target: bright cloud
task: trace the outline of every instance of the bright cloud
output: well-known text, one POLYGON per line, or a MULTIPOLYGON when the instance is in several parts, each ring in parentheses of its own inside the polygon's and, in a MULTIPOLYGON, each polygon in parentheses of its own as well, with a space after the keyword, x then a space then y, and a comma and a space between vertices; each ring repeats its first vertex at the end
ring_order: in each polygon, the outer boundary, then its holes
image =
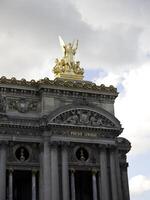
POLYGON ((150 63, 147 63, 136 69, 132 69, 127 72, 119 73, 111 73, 113 72, 108 73, 105 77, 101 78, 102 77, 95 79, 95 80, 97 84, 101 84, 103 83, 107 85, 113 84, 114 86, 118 86, 120 83, 122 87, 122 90, 119 95, 119 96, 116 100, 115 108, 116 114, 116 115, 121 122, 124 129, 123 134, 126 137, 130 140, 133 148, 132 149, 131 153, 133 154, 142 153, 148 150, 150 150, 150 124, 149 126, 150 118, 150 107, 148 106, 150 101, 150 91, 149 93, 150 79, 149 75, 150 73, 150 63))
POLYGON ((149 73, 150 75, 150 70, 149 63, 147 63, 139 68, 131 70, 123 75, 123 79, 122 84, 124 88, 124 92, 121 94, 117 100, 116 105, 116 114, 119 119, 120 119, 122 124, 123 124, 124 130, 123 135, 127 137, 131 142, 133 147, 132 149, 132 153, 141 153, 147 150, 150 150, 150 124, 149 126, 150 118, 150 107, 148 106, 150 101, 150 94, 149 90, 150 80, 149 73))
POLYGON ((136 176, 131 178, 129 182, 130 191, 131 197, 138 196, 136 195, 141 195, 143 193, 147 191, 150 191, 150 178, 148 178, 142 175, 138 175, 136 176))
POLYGON ((109 73, 103 77, 97 78, 94 79, 94 82, 99 85, 101 84, 105 84, 105 85, 109 86, 110 84, 116 86, 117 86, 120 82, 121 84, 124 79, 124 77, 119 74, 111 72, 109 73))

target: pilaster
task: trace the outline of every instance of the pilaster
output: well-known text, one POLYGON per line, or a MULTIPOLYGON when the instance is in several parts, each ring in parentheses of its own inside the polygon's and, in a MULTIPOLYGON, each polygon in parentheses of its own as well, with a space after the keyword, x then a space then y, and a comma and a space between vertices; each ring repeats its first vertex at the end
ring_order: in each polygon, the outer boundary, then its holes
POLYGON ((50 166, 51 168, 50 163, 51 165, 50 156, 50 151, 51 151, 48 139, 46 136, 44 139, 44 145, 43 160, 43 192, 44 200, 50 200, 51 196, 51 181, 50 181, 51 179, 50 166))
POLYGON ((111 147, 110 149, 109 147, 110 153, 110 172, 111 182, 112 198, 114 200, 121 200, 117 197, 119 197, 118 193, 117 182, 117 170, 116 166, 117 168, 116 163, 116 147, 112 146, 111 147))
POLYGON ((62 149, 62 186, 63 200, 69 200, 69 195, 70 197, 69 192, 69 176, 68 161, 68 149, 69 151, 68 147, 69 143, 65 143, 67 142, 61 144, 62 146, 61 151, 62 149))
POLYGON ((5 200, 6 198, 6 142, 0 142, 0 200, 5 200))
POLYGON ((123 191, 123 198, 124 196, 123 200, 130 200, 129 189, 128 178, 128 174, 127 170, 128 166, 128 163, 122 163, 121 166, 122 181, 123 191))
POLYGON ((58 159, 58 143, 54 141, 55 142, 51 142, 51 184, 52 200, 59 200, 59 195, 60 191, 59 188, 60 190, 59 180, 58 159))
POLYGON ((109 190, 109 184, 108 173, 108 169, 107 154, 106 147, 105 145, 101 145, 99 146, 100 150, 99 148, 100 154, 100 164, 101 180, 101 190, 100 188, 101 194, 101 200, 109 200, 110 191, 109 190))

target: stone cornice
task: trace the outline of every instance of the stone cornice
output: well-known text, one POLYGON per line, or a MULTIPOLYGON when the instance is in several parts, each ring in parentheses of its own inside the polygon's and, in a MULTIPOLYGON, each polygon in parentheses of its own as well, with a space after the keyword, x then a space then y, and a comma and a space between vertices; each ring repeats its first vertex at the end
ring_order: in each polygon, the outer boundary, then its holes
MULTIPOLYGON (((15 92, 18 89, 22 89, 22 87, 25 89, 32 90, 34 89, 39 90, 43 88, 44 86, 45 90, 43 91, 49 91, 45 89, 53 89, 58 90, 56 89, 63 90, 68 90, 82 92, 86 92, 98 94, 108 95, 112 95, 116 97, 118 96, 117 89, 111 85, 112 86, 106 87, 106 86, 102 84, 99 86, 94 83, 87 81, 80 81, 68 80, 57 78, 53 80, 51 80, 48 78, 46 78, 36 81, 35 80, 27 81, 24 79, 18 80, 15 78, 8 79, 4 76, 0 78, 0 87, 1 87, 5 88, 7 85, 7 89, 9 87, 14 88, 15 92)), ((2 91, 5 90, 4 88, 2 91)))

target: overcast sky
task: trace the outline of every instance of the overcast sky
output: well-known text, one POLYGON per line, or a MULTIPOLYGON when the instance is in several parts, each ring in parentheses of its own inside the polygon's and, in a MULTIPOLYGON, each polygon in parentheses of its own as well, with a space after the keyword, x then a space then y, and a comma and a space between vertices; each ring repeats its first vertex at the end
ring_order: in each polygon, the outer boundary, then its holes
POLYGON ((113 85, 117 87, 120 94, 115 104, 116 115, 121 122, 125 132, 122 135, 130 140, 132 144, 132 150, 128 156, 130 166, 129 171, 131 200, 149 200, 150 196, 150 159, 150 108, 149 104, 150 100, 150 36, 150 0, 75 0, 47 0, 43 1, 39 0, 0 0, 0 76, 5 76, 9 78, 14 76, 19 79, 24 78, 28 80, 48 77, 53 79, 52 69, 56 57, 61 57, 62 55, 58 40, 58 35, 61 35, 63 39, 67 42, 79 39, 79 48, 76 57, 81 63, 85 70, 85 79, 96 82, 98 84, 113 85))

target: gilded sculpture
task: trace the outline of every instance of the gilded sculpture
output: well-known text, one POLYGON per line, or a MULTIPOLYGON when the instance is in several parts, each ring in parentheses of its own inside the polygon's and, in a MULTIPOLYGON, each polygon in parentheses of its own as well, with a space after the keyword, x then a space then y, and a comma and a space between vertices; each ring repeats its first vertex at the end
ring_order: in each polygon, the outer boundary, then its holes
POLYGON ((59 36, 60 45, 62 49, 63 53, 63 58, 60 59, 56 58, 55 63, 55 67, 54 65, 53 71, 56 77, 58 77, 68 79, 81 80, 83 79, 84 69, 80 67, 80 62, 75 60, 74 58, 78 47, 78 40, 71 43, 69 43, 65 44, 61 37, 59 36))

